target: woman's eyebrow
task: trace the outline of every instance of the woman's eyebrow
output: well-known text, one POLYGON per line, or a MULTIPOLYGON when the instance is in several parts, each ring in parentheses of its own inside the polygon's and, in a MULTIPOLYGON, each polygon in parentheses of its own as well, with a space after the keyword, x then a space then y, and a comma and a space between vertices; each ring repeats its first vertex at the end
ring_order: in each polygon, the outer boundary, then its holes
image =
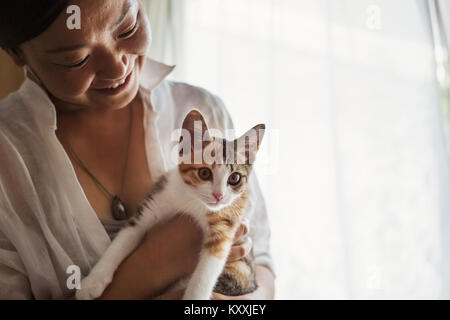
MULTIPOLYGON (((123 6, 122 12, 120 17, 119 18, 112 26, 113 28, 120 24, 123 21, 130 10, 137 3, 134 1, 126 1, 123 6)), ((47 53, 51 53, 51 54, 64 52, 69 51, 74 51, 83 48, 87 46, 86 44, 79 44, 75 45, 63 47, 44 51, 47 53)))

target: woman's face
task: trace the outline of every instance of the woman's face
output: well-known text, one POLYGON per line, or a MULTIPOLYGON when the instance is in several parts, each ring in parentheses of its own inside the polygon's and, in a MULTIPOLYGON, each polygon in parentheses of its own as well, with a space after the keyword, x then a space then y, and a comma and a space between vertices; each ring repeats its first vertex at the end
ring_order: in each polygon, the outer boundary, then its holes
POLYGON ((69 30, 66 23, 72 14, 67 14, 65 9, 46 32, 20 46, 25 61, 38 77, 49 92, 57 106, 69 110, 77 110, 89 108, 93 111, 119 109, 130 103, 136 95, 139 87, 139 79, 148 46, 151 41, 150 26, 140 2, 136 0, 77 0, 70 3, 79 6, 81 10, 81 29, 69 30))

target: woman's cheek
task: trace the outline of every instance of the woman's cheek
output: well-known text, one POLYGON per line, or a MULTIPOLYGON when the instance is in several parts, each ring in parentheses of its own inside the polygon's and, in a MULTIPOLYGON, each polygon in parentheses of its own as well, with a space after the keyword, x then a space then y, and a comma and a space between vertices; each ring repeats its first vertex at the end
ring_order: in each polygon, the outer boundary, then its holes
POLYGON ((138 30, 131 39, 126 40, 126 44, 127 50, 130 53, 138 55, 146 55, 148 49, 151 43, 151 35, 149 21, 145 18, 141 18, 140 22, 140 26, 138 30))
POLYGON ((59 75, 54 77, 55 81, 54 81, 49 85, 47 87, 52 94, 56 97, 69 101, 75 99, 84 95, 90 88, 93 77, 87 73, 80 70, 75 70, 71 72, 63 72, 59 75))
POLYGON ((147 15, 145 14, 145 10, 142 5, 142 3, 140 3, 140 29, 137 36, 142 38, 140 39, 142 48, 140 54, 145 55, 152 42, 152 34, 150 22, 147 15))
POLYGON ((126 45, 125 43, 126 50, 128 53, 136 55, 145 55, 147 51, 150 42, 148 38, 148 33, 144 32, 146 31, 143 31, 136 33, 133 38, 127 40, 126 45))

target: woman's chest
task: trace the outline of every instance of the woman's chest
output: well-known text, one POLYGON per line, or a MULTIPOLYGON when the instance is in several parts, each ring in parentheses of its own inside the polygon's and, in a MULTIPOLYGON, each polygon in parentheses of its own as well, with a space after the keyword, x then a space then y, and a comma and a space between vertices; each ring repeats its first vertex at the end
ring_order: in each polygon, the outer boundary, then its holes
POLYGON ((108 220, 113 219, 112 210, 112 201, 115 196, 119 197, 125 205, 130 218, 135 213, 139 205, 151 189, 153 181, 149 166, 151 159, 147 159, 147 150, 146 146, 148 143, 142 120, 142 114, 137 113, 133 118, 130 134, 123 134, 116 139, 107 139, 103 141, 93 139, 91 147, 84 150, 79 158, 83 157, 88 162, 80 163, 74 156, 70 156, 79 182, 89 203, 99 218, 108 220))
POLYGON ((109 165, 104 162, 105 170, 108 174, 103 174, 104 182, 107 186, 107 192, 100 186, 81 168, 77 165, 75 170, 81 186, 89 202, 99 218, 106 219, 113 219, 112 210, 112 199, 116 196, 120 198, 127 208, 128 216, 133 215, 140 203, 152 188, 152 178, 148 168, 144 145, 140 143, 140 148, 131 148, 128 161, 127 168, 124 173, 122 170, 117 170, 118 166, 113 164, 109 165))

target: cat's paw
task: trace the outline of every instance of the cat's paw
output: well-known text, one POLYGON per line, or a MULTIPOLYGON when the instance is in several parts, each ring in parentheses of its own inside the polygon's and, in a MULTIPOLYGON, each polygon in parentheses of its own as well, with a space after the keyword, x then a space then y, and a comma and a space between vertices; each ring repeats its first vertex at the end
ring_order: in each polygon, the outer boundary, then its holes
POLYGON ((88 276, 81 281, 80 288, 76 293, 77 300, 92 300, 100 297, 105 289, 112 281, 112 277, 107 276, 106 273, 96 273, 88 276))

